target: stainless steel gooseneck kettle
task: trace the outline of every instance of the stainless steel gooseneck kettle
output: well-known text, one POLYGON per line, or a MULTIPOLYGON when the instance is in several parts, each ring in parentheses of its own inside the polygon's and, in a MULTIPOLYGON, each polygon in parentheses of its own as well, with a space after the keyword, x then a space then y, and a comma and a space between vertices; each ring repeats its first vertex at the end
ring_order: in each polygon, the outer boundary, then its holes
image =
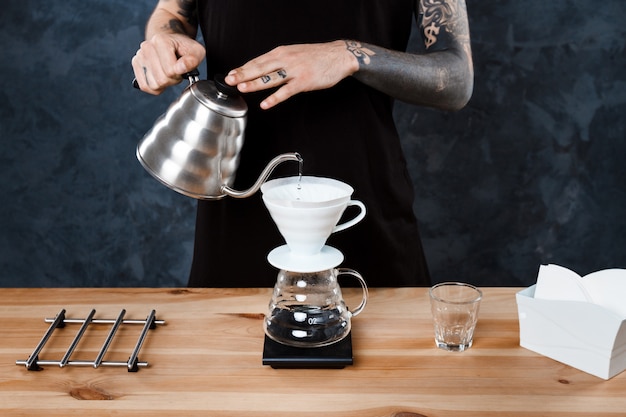
POLYGON ((151 130, 147 132, 137 146, 137 158, 148 172, 166 186, 184 195, 198 199, 212 200, 229 196, 237 198, 244 198, 254 194, 258 190, 278 164, 287 161, 303 161, 298 153, 281 154, 270 161, 257 180, 248 190, 238 191, 231 188, 239 163, 239 154, 244 142, 244 134, 246 125, 247 105, 235 87, 226 84, 223 77, 217 76, 214 81, 198 79, 199 72, 195 71, 186 75, 190 83, 177 100, 172 103, 166 112, 158 118, 151 130))

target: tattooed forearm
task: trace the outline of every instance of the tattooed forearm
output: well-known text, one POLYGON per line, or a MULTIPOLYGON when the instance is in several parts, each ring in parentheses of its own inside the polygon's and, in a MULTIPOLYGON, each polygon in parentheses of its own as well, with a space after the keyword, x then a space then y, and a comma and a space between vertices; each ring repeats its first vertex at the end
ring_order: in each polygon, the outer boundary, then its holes
POLYGON ((356 57, 358 61, 360 66, 369 64, 371 61, 371 56, 375 55, 375 52, 367 48, 362 46, 361 43, 354 41, 346 41, 346 45, 348 50, 356 57))
POLYGON ((424 35, 425 49, 418 53, 408 53, 391 50, 368 44, 355 42, 347 42, 348 50, 357 58, 359 65, 358 71, 352 75, 365 84, 393 97, 410 103, 450 110, 460 109, 469 101, 473 90, 473 69, 469 29, 465 0, 414 0, 418 3, 419 23, 424 35))
POLYGON ((198 18, 196 6, 196 0, 178 0, 179 11, 178 12, 190 25, 195 27, 198 23, 198 18))
POLYGON ((196 39, 198 29, 197 20, 197 0, 160 0, 152 14, 146 26, 146 39, 150 39, 157 34, 180 34, 196 39))

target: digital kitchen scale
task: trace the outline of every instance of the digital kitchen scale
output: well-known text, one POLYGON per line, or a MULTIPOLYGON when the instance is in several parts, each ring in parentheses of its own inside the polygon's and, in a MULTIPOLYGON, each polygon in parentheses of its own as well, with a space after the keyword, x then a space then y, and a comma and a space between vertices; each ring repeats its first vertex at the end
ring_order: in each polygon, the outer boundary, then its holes
POLYGON ((353 364, 353 360, 351 332, 345 338, 337 342, 327 346, 308 348, 294 347, 282 344, 273 340, 266 335, 265 337, 263 353, 263 365, 268 365, 275 369, 286 368, 296 369, 315 368, 340 369, 353 364))

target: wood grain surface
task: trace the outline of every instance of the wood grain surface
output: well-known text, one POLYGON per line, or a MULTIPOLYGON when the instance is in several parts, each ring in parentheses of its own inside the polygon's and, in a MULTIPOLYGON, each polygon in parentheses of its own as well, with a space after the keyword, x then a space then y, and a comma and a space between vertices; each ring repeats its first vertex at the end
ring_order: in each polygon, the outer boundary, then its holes
MULTIPOLYGON (((275 369, 262 365, 263 333, 262 323, 271 289, 0 289, 0 416, 105 416, 319 416, 358 417, 459 416, 626 416, 626 372, 605 381, 519 347, 519 334, 515 294, 518 288, 485 288, 473 348, 463 353, 445 352, 434 347, 429 304, 425 288, 371 289, 370 299, 363 313, 353 320, 354 365, 341 369, 275 369), (15 361, 27 359, 49 326, 43 318, 53 317, 64 307, 67 317, 85 317, 93 307, 96 318, 115 318, 121 309, 127 309, 126 319, 145 319, 152 308, 165 323, 150 331, 138 357, 150 365, 132 373, 122 367, 44 366, 42 371, 29 371, 15 361)), ((105 359, 127 361, 143 326, 122 325, 105 359)), ((71 360, 93 360, 111 326, 90 325, 71 360)), ((55 330, 39 359, 61 359, 80 325, 70 324, 55 330)), ((357 304, 360 290, 343 289, 348 304, 357 304)))

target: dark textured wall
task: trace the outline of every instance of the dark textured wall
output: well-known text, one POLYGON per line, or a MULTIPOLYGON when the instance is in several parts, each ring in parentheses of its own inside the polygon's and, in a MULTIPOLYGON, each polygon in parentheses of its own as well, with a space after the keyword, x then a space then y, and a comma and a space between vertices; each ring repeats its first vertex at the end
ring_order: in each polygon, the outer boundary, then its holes
MULTIPOLYGON (((525 2, 468 0, 476 71, 475 95, 467 108, 454 114, 398 104, 397 116, 417 194, 415 205, 434 280, 465 280, 481 285, 528 285, 534 281, 539 264, 549 262, 563 264, 582 274, 607 267, 626 267, 626 151, 625 128, 626 101, 625 4, 622 0, 608 0, 604 2, 530 0, 525 2)), ((177 88, 160 97, 151 97, 130 89, 131 71, 129 61, 142 38, 144 23, 155 2, 110 0, 20 1, 4 2, 0 19, 0 196, 0 286, 183 286, 186 282, 192 248, 195 202, 160 185, 145 173, 134 157, 136 142, 181 90, 177 88)))

